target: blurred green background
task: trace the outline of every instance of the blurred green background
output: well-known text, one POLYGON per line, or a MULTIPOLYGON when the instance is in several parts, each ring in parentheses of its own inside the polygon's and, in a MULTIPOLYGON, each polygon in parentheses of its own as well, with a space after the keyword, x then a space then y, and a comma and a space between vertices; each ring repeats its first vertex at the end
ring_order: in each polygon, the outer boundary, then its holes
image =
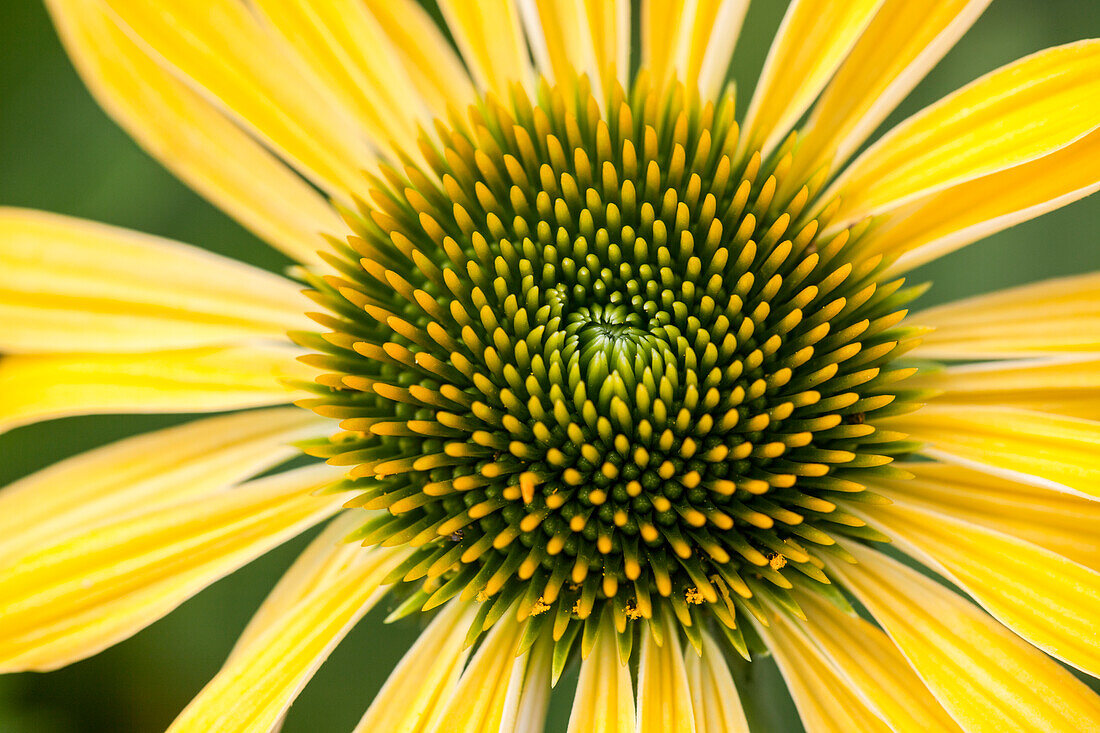
MULTIPOLYGON (((0 204, 38 208, 104 221, 193 243, 264 267, 280 269, 286 262, 173 178, 136 147, 94 104, 69 64, 38 0, 0 0, 0 204)), ((0 733, 160 732, 218 668, 247 618, 308 538, 302 537, 218 583, 136 637, 92 659, 54 673, 0 676, 0 733)), ((986 240, 915 273, 915 280, 935 280, 927 304, 1048 277, 1100 269, 1100 195, 986 240)), ((997 0, 971 32, 930 75, 894 116, 894 122, 991 69, 1045 47, 1100 34, 1100 3, 1095 0, 997 0)), ((412 622, 383 629, 376 611, 341 645, 290 712, 286 732, 349 731, 418 629, 412 622)), ((111 416, 69 419, 20 429, 0 438, 0 485, 59 459, 128 434, 171 424, 181 418, 111 416)), ((759 730, 787 733, 801 731, 773 665, 764 661, 737 672, 759 730)), ((755 0, 735 60, 743 107, 786 4, 783 0, 755 0)), ((563 731, 568 689, 555 697, 556 713, 548 731, 563 731)))

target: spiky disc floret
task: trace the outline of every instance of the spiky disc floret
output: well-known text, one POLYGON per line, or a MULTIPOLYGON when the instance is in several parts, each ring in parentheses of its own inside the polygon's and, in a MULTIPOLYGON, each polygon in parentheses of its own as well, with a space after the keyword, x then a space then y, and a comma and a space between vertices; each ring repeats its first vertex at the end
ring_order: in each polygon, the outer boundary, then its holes
POLYGON ((671 611, 691 637, 703 612, 733 631, 738 612, 758 613, 762 594, 788 606, 791 582, 828 583, 816 554, 831 549, 837 534, 877 540, 877 533, 832 500, 861 493, 864 476, 891 472, 889 455, 909 449, 899 435, 873 427, 874 419, 909 408, 895 384, 914 370, 888 366, 914 339, 896 327, 911 296, 899 280, 881 282, 882 262, 857 256, 859 239, 848 230, 821 237, 829 213, 807 216, 808 189, 783 185, 789 145, 764 166, 760 154, 739 156, 732 98, 704 106, 686 99, 681 87, 658 95, 642 79, 628 95, 617 89, 602 106, 581 85, 575 95, 544 86, 535 105, 519 90, 508 105, 490 99, 422 139, 422 163, 383 171, 356 221, 359 232, 327 257, 341 275, 314 279, 315 297, 330 313, 315 316, 331 333, 297 336, 318 353, 306 359, 325 371, 308 406, 341 422, 344 432, 308 450, 352 469, 344 487, 360 492, 352 504, 376 511, 357 536, 366 544, 406 544, 418 549, 389 579, 416 586, 404 608, 431 608, 457 594, 484 601, 478 624, 485 629, 510 608, 571 640, 580 620, 608 613, 622 632, 633 619, 671 611), (797 192, 781 201, 776 190, 797 192))

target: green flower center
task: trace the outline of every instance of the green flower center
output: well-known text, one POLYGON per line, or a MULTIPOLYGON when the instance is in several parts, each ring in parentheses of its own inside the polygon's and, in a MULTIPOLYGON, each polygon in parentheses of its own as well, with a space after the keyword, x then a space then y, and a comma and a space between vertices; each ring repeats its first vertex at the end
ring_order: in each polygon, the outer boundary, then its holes
POLYGON ((859 496, 865 477, 890 473, 889 455, 909 449, 898 435, 875 429, 873 420, 909 408, 894 384, 913 371, 889 365, 911 342, 895 328, 912 293, 882 279, 882 263, 858 257, 859 237, 846 229, 823 236, 829 214, 808 211, 809 190, 784 179, 790 145, 767 159, 739 152, 732 98, 702 105, 677 88, 658 94, 641 82, 599 104, 584 90, 543 87, 535 104, 518 91, 507 106, 491 98, 423 141, 422 163, 383 169, 355 222, 360 235, 335 245, 328 259, 340 275, 312 280, 330 334, 300 336, 326 374, 309 406, 342 421, 344 432, 308 450, 352 468, 344 488, 358 492, 354 504, 376 512, 356 536, 366 544, 407 544, 417 549, 389 579, 408 590, 403 610, 429 609, 459 594, 484 602, 475 633, 510 611, 571 640, 583 621, 610 614, 621 632, 634 620, 672 612, 689 634, 710 618, 739 639, 739 613, 760 613, 761 601, 789 602, 786 593, 797 582, 828 590, 818 554, 837 551, 835 537, 881 538, 834 501, 859 496))

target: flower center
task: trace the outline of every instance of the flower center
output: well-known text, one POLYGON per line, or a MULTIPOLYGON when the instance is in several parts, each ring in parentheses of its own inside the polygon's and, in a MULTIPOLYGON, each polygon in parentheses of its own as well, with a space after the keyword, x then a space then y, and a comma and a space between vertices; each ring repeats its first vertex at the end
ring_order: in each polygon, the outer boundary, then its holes
POLYGON ((732 98, 702 105, 677 88, 658 94, 643 81, 598 105, 585 89, 543 87, 534 103, 518 91, 508 106, 490 98, 421 144, 421 163, 382 170, 356 224, 359 233, 327 256, 340 275, 312 280, 330 334, 301 338, 327 373, 309 406, 342 421, 343 433, 309 450, 352 468, 345 487, 359 492, 353 503, 375 512, 357 535, 366 544, 407 544, 417 549, 389 579, 408 589, 407 610, 433 607, 458 594, 481 600, 483 629, 509 611, 552 628, 556 639, 575 632, 578 622, 610 613, 621 632, 631 620, 672 612, 689 633, 703 613, 737 635, 739 613, 760 613, 760 602, 783 601, 794 582, 825 588, 819 553, 837 551, 834 537, 880 538, 833 500, 862 492, 864 477, 890 472, 888 455, 907 449, 893 434, 876 430, 873 420, 906 408, 891 386, 912 371, 888 366, 910 343, 895 328, 912 293, 881 279, 881 263, 858 258, 858 237, 844 229, 822 237, 828 214, 810 216, 808 190, 783 179, 790 155, 740 154, 732 98))

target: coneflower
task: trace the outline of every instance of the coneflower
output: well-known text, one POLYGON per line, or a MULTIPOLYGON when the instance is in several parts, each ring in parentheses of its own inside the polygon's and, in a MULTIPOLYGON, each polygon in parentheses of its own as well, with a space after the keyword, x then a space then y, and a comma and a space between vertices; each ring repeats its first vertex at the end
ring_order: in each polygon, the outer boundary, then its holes
POLYGON ((299 263, 284 279, 172 242, 36 212, 0 211, 0 427, 93 412, 232 412, 106 446, 34 473, 0 492, 0 670, 56 669, 129 636, 210 583, 306 528, 332 518, 263 604, 221 671, 172 725, 176 731, 272 731, 333 646, 376 604, 427 626, 363 716, 357 731, 479 732, 542 731, 552 689, 570 665, 579 670, 569 731, 711 733, 749 730, 727 660, 773 654, 808 731, 1084 731, 1100 728, 1100 699, 1059 663, 1100 674, 1100 399, 1100 276, 1081 275, 908 314, 927 286, 906 284, 906 270, 1100 188, 1100 42, 1085 41, 1041 52, 992 73, 902 123, 848 162, 897 104, 986 8, 989 0, 794 0, 746 113, 738 118, 727 77, 746 0, 629 3, 610 0, 439 0, 457 55, 421 5, 405 0, 48 0, 68 52, 105 108, 176 173, 299 263), (272 472, 301 452, 325 462, 272 472))

